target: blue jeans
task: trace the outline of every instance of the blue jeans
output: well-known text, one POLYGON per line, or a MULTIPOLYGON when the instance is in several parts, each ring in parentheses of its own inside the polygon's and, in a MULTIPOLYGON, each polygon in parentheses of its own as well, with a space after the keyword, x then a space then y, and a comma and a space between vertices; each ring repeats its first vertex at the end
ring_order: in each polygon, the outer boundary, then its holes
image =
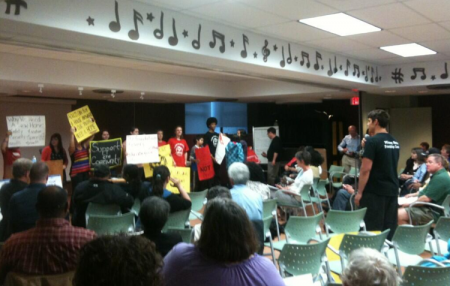
POLYGON ((349 192, 344 189, 340 189, 336 195, 335 199, 333 203, 332 208, 334 210, 341 210, 345 211, 348 203, 350 199, 351 195, 349 192))

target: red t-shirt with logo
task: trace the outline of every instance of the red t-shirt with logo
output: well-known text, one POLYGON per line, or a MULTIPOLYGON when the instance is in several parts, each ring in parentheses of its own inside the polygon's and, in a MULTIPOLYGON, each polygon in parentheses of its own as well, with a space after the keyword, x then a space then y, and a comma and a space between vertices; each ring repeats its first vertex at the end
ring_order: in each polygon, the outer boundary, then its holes
POLYGON ((188 145, 184 139, 178 140, 175 138, 170 138, 168 142, 168 144, 170 144, 172 156, 175 162, 177 167, 184 167, 186 166, 185 153, 189 151, 189 149, 188 145))

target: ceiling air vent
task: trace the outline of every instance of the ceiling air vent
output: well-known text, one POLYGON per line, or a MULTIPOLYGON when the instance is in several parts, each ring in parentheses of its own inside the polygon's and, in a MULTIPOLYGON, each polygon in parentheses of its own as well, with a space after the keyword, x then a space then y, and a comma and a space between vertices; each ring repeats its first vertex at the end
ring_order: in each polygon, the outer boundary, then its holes
MULTIPOLYGON (((112 91, 109 89, 97 89, 92 91, 95 93, 102 94, 111 94, 112 91)), ((120 94, 124 92, 123 90, 117 90, 116 89, 115 94, 120 94)))

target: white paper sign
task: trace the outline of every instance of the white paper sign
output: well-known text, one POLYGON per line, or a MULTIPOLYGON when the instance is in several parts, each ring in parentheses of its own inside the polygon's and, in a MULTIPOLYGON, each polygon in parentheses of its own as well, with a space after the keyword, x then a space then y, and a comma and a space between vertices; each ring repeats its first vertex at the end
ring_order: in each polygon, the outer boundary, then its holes
POLYGON ((10 179, 6 179, 4 180, 0 180, 0 189, 1 189, 3 185, 9 183, 10 181, 10 179))
POLYGON ((221 164, 225 156, 226 151, 226 147, 231 140, 227 137, 220 133, 219 137, 219 141, 216 149, 215 158, 216 160, 219 165, 221 164))
MULTIPOLYGON (((268 162, 267 158, 260 155, 264 152, 268 153, 267 152, 269 148, 272 141, 267 135, 267 129, 271 126, 266 126, 268 127, 253 127, 253 144, 254 144, 253 148, 258 156, 261 162, 261 164, 267 164, 268 162)), ((273 126, 276 130, 276 135, 279 136, 279 127, 277 126, 273 126)))
POLYGON ((11 148, 16 147, 45 146, 45 131, 46 129, 45 116, 6 116, 7 124, 7 129, 13 133, 9 138, 9 142, 8 146, 11 148))
POLYGON ((60 187, 63 188, 62 180, 61 179, 61 175, 50 175, 48 178, 47 182, 47 186, 50 186, 55 185, 60 187))
POLYGON ((155 134, 151 134, 149 135, 128 135, 126 139, 126 153, 127 163, 130 164, 155 163, 160 161, 159 157, 157 135, 155 134))

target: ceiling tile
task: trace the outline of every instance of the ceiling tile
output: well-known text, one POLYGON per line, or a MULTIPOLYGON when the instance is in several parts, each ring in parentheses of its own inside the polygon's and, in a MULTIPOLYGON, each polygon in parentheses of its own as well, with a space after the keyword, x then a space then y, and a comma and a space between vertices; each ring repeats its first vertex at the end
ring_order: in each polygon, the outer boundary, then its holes
POLYGON ((420 44, 435 51, 439 53, 450 53, 450 40, 441 40, 437 41, 429 41, 421 42, 420 44))
POLYGON ((361 20, 369 23, 383 29, 387 29, 415 25, 430 23, 430 21, 407 7, 400 3, 397 3, 374 7, 348 12, 348 14, 353 16, 361 20))
POLYGON ((442 22, 438 23, 439 25, 443 27, 449 31, 450 31, 450 21, 445 21, 447 22, 442 22))
POLYGON ((229 23, 235 26, 243 26, 249 28, 253 28, 271 25, 286 22, 287 19, 241 4, 234 2, 223 2, 200 7, 188 11, 192 13, 192 14, 211 19, 215 21, 221 20, 229 23))
POLYGON ((387 65, 404 64, 414 62, 414 60, 410 58, 406 58, 398 56, 393 58, 383 59, 376 60, 377 63, 381 65, 387 65))
POLYGON ((383 59, 392 58, 396 56, 392 54, 377 48, 371 48, 373 49, 355 50, 350 52, 352 53, 343 53, 348 55, 349 56, 369 61, 372 60, 379 59, 383 59))
POLYGON ((346 38, 374 47, 379 47, 383 46, 403 44, 410 43, 410 41, 399 36, 393 34, 388 31, 382 31, 380 32, 375 32, 349 36, 346 38))
POLYGON ((237 0, 246 5, 247 5, 263 10, 267 12, 273 13, 283 17, 288 18, 292 20, 296 20, 320 16, 331 14, 338 13, 339 11, 322 4, 315 1, 309 0, 304 0, 300 1, 296 0, 285 0, 281 1, 265 0, 237 0))
POLYGON ((306 43, 305 45, 313 46, 316 47, 327 50, 331 52, 347 52, 355 50, 369 49, 371 47, 356 42, 348 39, 344 37, 336 37, 336 38, 320 40, 312 41, 306 43))
POLYGON ((291 41, 298 42, 302 42, 322 39, 339 37, 335 35, 309 26, 295 21, 290 22, 266 27, 255 29, 257 31, 270 34, 275 37, 287 39, 291 41))
POLYGON ((346 11, 365 8, 381 5, 386 4, 393 3, 397 1, 395 0, 375 0, 377 1, 371 0, 319 0, 317 1, 327 5, 328 5, 337 9, 341 11, 346 11))
POLYGON ((426 0, 414 0, 410 1, 404 2, 404 4, 435 22, 448 20, 449 16, 450 6, 450 1, 446 0, 432 0, 434 1, 426 0))
POLYGON ((438 25, 433 23, 433 24, 420 25, 416 26, 406 27, 389 30, 391 32, 405 38, 410 40, 411 42, 428 41, 435 40, 450 39, 450 32, 446 30, 438 25))

